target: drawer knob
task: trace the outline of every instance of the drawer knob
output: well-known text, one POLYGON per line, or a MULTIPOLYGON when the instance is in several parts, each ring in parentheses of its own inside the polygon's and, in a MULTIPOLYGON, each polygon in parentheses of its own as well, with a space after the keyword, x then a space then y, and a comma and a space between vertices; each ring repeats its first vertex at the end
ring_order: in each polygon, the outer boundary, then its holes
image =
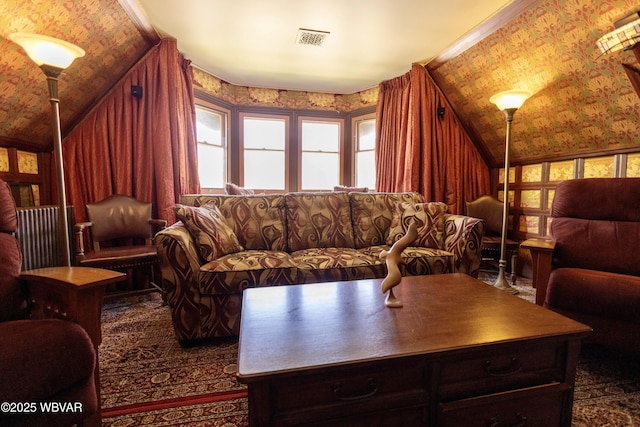
POLYGON ((377 384, 373 378, 369 378, 367 382, 367 391, 361 394, 349 395, 344 394, 342 388, 343 386, 341 382, 335 383, 333 387, 333 393, 335 398, 342 401, 351 401, 355 400, 364 399, 371 397, 377 393, 377 384))
POLYGON ((506 376, 514 374, 518 372, 522 369, 522 365, 517 358, 512 358, 510 363, 508 366, 501 368, 497 368, 493 367, 490 361, 484 361, 484 368, 486 373, 491 376, 506 376))
MULTIPOLYGON (((513 425, 507 426, 505 424, 505 427, 523 427, 527 425, 527 418, 523 416, 519 413, 517 413, 517 419, 516 424, 511 424, 513 425)), ((488 427, 500 427, 501 425, 495 418, 491 418, 489 421, 488 427)))

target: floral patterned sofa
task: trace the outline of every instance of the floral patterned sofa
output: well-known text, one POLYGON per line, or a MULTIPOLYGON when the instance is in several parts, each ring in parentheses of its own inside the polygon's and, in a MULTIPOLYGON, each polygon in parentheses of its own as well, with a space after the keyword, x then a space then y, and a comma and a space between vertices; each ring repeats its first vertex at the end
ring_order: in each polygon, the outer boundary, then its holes
POLYGON ((324 193, 293 193, 269 195, 184 195, 175 209, 179 221, 155 235, 165 289, 175 331, 182 345, 202 338, 237 335, 239 330, 242 290, 252 287, 377 278, 386 276, 386 266, 379 257, 380 253, 403 235, 408 223, 417 219, 419 235, 414 244, 403 252, 402 275, 419 275, 461 272, 477 276, 480 263, 480 247, 484 226, 481 220, 465 216, 448 214, 444 203, 427 203, 419 193, 365 193, 328 192, 324 193))

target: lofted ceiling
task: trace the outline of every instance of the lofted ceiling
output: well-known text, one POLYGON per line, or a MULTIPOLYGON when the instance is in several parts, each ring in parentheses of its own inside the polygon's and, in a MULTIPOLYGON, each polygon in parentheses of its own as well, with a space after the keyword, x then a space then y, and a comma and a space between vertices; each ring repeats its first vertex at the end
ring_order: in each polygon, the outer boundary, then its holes
POLYGON ((511 0, 453 0, 445 2, 436 0, 325 0, 320 2, 309 0, 274 0, 259 2, 252 0, 219 1, 190 0, 186 3, 174 0, 138 0, 145 15, 157 31, 177 39, 179 50, 198 67, 230 83, 245 86, 343 94, 350 94, 377 86, 380 82, 405 73, 413 63, 434 57, 507 4, 511 0), (321 46, 295 43, 300 28, 328 33, 321 46))
POLYGON ((322 2, 279 0, 260 2, 245 0, 75 0, 71 2, 52 2, 48 0, 9 0, 0 2, 0 145, 47 151, 51 145, 50 114, 45 77, 18 46, 7 40, 11 32, 34 32, 65 39, 86 49, 86 56, 74 62, 60 77, 61 121, 66 132, 162 37, 176 37, 180 51, 200 69, 234 85, 339 94, 348 94, 374 87, 381 81, 404 74, 415 61, 425 64, 492 167, 499 165, 503 157, 505 131, 504 116, 487 100, 496 92, 513 88, 528 89, 534 94, 516 114, 513 129, 514 140, 512 160, 519 163, 640 150, 640 101, 621 63, 636 64, 634 53, 626 51, 600 57, 594 41, 613 28, 613 22, 640 7, 630 0, 451 0, 447 2, 404 0, 327 0, 322 2), (303 46, 294 44, 299 27, 330 32, 323 46, 303 46))

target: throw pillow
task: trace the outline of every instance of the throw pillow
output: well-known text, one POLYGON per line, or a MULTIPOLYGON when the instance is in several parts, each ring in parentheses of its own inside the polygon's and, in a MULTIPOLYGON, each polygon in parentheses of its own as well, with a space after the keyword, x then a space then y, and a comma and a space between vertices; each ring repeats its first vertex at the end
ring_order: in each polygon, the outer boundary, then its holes
POLYGON ((340 186, 334 186, 333 191, 336 192, 367 192, 370 190, 366 187, 354 187, 342 186, 338 185, 340 186))
POLYGON ((175 205, 174 210, 177 218, 183 222, 195 241, 203 258, 208 261, 212 261, 222 256, 244 250, 233 231, 225 222, 219 210, 215 205, 211 205, 206 208, 181 205, 175 205))
POLYGON ((254 194, 254 190, 241 187, 233 183, 226 183, 225 188, 226 193, 229 195, 252 195, 254 194))
POLYGON ((413 221, 417 224, 418 238, 411 246, 415 246, 438 249, 444 249, 444 215, 447 211, 447 205, 439 202, 423 203, 410 203, 402 202, 397 204, 392 221, 386 243, 392 245, 405 234, 409 224, 413 221))

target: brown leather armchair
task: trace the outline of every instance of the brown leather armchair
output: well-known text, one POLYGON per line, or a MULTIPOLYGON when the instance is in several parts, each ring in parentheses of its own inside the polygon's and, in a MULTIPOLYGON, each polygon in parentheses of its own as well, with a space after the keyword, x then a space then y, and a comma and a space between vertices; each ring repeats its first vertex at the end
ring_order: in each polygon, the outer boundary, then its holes
POLYGON ((103 268, 127 273, 127 290, 146 290, 150 285, 163 292, 156 283, 161 283, 156 246, 151 243, 154 233, 166 227, 166 220, 152 219, 152 204, 139 201, 129 196, 116 194, 110 196, 99 202, 86 205, 89 222, 76 223, 76 265, 103 268), (90 243, 93 251, 85 251, 85 243, 90 243))
MULTIPOLYGON (((16 207, 8 184, 0 179, 0 402, 2 406, 0 413, 0 426, 51 426, 79 424, 93 415, 93 424, 100 425, 99 400, 95 385, 94 371, 98 365, 94 344, 83 327, 71 321, 53 319, 31 320, 43 313, 33 313, 31 309, 33 304, 29 284, 21 280, 21 255, 15 235, 17 228, 16 207), (55 413, 44 410, 40 405, 46 402, 70 403, 72 410, 55 413)), ((65 312, 58 315, 71 319, 76 318, 73 312, 65 312)), ((52 293, 56 293, 55 284, 48 284, 52 293)))

